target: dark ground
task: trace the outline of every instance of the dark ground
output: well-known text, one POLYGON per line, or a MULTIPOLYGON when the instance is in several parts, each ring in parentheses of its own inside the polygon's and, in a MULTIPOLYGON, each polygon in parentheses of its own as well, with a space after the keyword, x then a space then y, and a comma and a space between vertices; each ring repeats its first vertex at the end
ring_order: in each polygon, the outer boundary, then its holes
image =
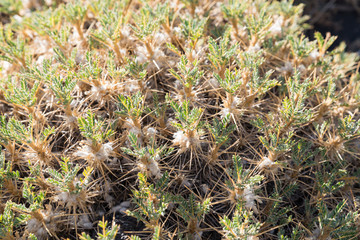
POLYGON ((310 17, 308 23, 314 27, 306 32, 307 34, 312 40, 314 31, 320 31, 323 35, 329 32, 333 35, 339 36, 333 46, 337 46, 340 42, 345 41, 347 47, 347 51, 358 52, 360 55, 360 0, 295 0, 295 4, 304 3, 306 4, 304 13, 310 17))

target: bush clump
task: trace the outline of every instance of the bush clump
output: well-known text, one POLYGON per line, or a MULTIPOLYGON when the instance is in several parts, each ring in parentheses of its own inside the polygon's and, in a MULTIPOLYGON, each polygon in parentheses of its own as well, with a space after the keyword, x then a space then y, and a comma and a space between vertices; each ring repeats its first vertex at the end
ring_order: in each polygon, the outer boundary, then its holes
POLYGON ((0 197, 0 239, 314 239, 359 239, 360 173, 360 113, 360 86, 359 63, 356 54, 346 52, 344 44, 328 50, 337 37, 315 33, 313 40, 304 36, 307 18, 302 15, 303 5, 294 5, 292 0, 271 1, 259 0, 198 1, 194 0, 162 1, 139 0, 27 1, 7 0, 1 4, 0 47, 0 197))

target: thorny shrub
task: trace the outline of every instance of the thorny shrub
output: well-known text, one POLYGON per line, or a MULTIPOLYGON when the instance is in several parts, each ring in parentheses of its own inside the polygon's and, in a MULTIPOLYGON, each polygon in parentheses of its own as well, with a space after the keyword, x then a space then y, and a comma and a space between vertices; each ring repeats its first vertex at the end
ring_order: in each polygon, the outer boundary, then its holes
POLYGON ((315 33, 314 37, 305 37, 303 33, 309 27, 302 13, 303 5, 294 5, 292 0, 271 1, 261 0, 202 0, 151 1, 147 0, 45 0, 3 0, 0 4, 1 19, 0 30, 0 239, 307 239, 359 239, 360 173, 360 113, 360 85, 359 62, 356 54, 346 52, 344 43, 329 50, 336 37, 315 33))

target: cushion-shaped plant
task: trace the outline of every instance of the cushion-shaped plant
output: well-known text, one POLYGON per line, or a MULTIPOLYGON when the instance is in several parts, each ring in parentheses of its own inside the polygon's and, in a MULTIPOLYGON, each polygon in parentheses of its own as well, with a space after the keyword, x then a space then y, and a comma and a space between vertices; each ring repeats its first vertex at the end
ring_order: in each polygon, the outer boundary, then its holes
POLYGON ((126 236, 133 239, 359 239, 359 190, 360 82, 358 55, 346 52, 344 43, 334 47, 336 37, 326 34, 305 35, 307 17, 302 15, 303 5, 295 5, 293 0, 217 0, 213 1, 183 0, 176 1, 126 0, 66 0, 28 1, 6 0, 0 3, 0 147, 0 239, 58 239, 60 231, 65 239, 113 239, 126 236))

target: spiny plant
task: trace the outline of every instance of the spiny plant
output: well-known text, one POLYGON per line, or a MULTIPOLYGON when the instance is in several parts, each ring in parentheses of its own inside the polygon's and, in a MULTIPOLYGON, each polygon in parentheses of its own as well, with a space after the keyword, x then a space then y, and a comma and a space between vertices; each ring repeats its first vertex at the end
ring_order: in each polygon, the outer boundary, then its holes
POLYGON ((255 213, 258 212, 258 208, 257 208, 255 200, 258 202, 261 202, 260 197, 255 194, 256 189, 258 185, 264 177, 260 175, 256 175, 252 176, 249 170, 244 170, 241 162, 241 158, 235 154, 232 158, 233 162, 233 169, 229 169, 227 175, 228 175, 228 179, 225 187, 228 192, 225 201, 230 201, 233 207, 239 205, 247 209, 254 211, 255 213))
POLYGON ((159 180, 154 184, 149 183, 146 176, 142 173, 138 173, 139 190, 133 190, 133 200, 138 208, 132 211, 126 212, 131 216, 133 216, 140 221, 144 222, 147 230, 148 228, 154 234, 161 229, 161 219, 165 214, 168 207, 171 201, 171 195, 167 192, 163 191, 167 188, 167 183, 169 179, 169 175, 165 172, 159 180))
MULTIPOLYGON (((201 239, 203 232, 200 226, 206 214, 209 212, 211 203, 211 198, 207 198, 200 201, 196 201, 194 194, 190 194, 189 199, 185 199, 181 197, 176 200, 179 205, 178 209, 177 207, 177 212, 186 223, 185 238, 183 239, 201 239)), ((180 236, 185 235, 180 232, 180 236)))
MULTIPOLYGON (((11 162, 6 162, 5 159, 5 155, 2 151, 0 154, 0 180, 1 192, 2 196, 7 196, 6 198, 10 200, 13 199, 11 198, 17 199, 21 198, 22 194, 22 190, 18 188, 18 184, 17 183, 20 179, 20 172, 12 169, 14 168, 11 164, 11 162)), ((8 216, 4 216, 5 219, 8 216)), ((5 207, 3 206, 1 205, 1 207, 5 207)))
POLYGON ((166 65, 165 55, 163 51, 162 45, 164 44, 164 40, 169 37, 159 31, 160 26, 165 22, 165 20, 166 8, 161 8, 165 11, 160 11, 152 9, 148 4, 144 4, 140 11, 138 15, 134 16, 134 24, 130 25, 135 35, 143 44, 141 47, 141 45, 136 47, 137 56, 136 60, 143 64, 144 63, 148 63, 147 68, 150 71, 158 71, 162 66, 166 65))
POLYGON ((55 132, 55 127, 44 127, 43 125, 37 126, 40 124, 34 120, 30 114, 30 118, 28 124, 24 124, 14 118, 9 118, 7 125, 9 127, 8 132, 8 137, 13 140, 24 148, 27 148, 27 150, 24 154, 28 161, 32 164, 37 164, 44 165, 50 164, 53 159, 51 151, 51 137, 55 132))
POLYGON ((13 164, 16 162, 17 158, 17 152, 15 146, 16 142, 14 138, 13 140, 12 133, 10 130, 11 124, 9 121, 8 122, 6 116, 0 116, 0 127, 1 125, 0 132, 0 143, 2 147, 3 148, 7 150, 11 155, 13 160, 14 161, 9 163, 13 164))
POLYGON ((15 239, 14 235, 13 237, 14 231, 14 227, 16 227, 20 224, 15 220, 15 215, 13 211, 11 209, 11 203, 9 200, 5 206, 3 210, 3 212, 0 216, 0 233, 3 239, 15 239))
POLYGON ((316 142, 325 151, 327 156, 333 159, 337 159, 342 162, 344 160, 342 156, 346 153, 350 154, 354 154, 351 149, 347 147, 352 140, 359 138, 359 126, 360 122, 353 120, 352 116, 349 115, 339 120, 339 121, 335 126, 328 122, 324 122, 320 125, 315 123, 315 130, 317 138, 318 138, 316 142))
POLYGON ((160 101, 160 97, 157 93, 153 93, 153 97, 154 103, 153 102, 154 107, 153 108, 149 108, 147 109, 149 113, 149 114, 156 122, 163 134, 167 134, 167 131, 165 131, 167 127, 166 122, 167 124, 167 117, 166 112, 168 108, 168 103, 166 102, 162 102, 160 101))
POLYGON ((57 200, 63 204, 65 204, 67 208, 75 213, 77 209, 87 212, 87 206, 89 201, 92 196, 89 187, 89 181, 91 177, 92 171, 91 166, 84 169, 82 173, 83 177, 78 178, 80 167, 78 164, 74 168, 71 163, 69 158, 64 157, 60 163, 61 172, 57 171, 57 169, 49 168, 45 171, 51 176, 45 180, 55 187, 57 194, 55 198, 57 200))
POLYGON ((63 110, 65 115, 64 117, 66 121, 66 122, 70 123, 73 128, 75 127, 76 121, 76 117, 77 117, 79 113, 78 113, 77 109, 72 106, 74 102, 74 98, 72 95, 77 83, 77 79, 72 77, 73 76, 68 76, 64 79, 63 79, 59 76, 55 76, 51 78, 49 86, 51 90, 52 90, 58 101, 57 103, 63 110))
POLYGON ((239 205, 237 205, 236 210, 231 219, 226 216, 220 220, 220 222, 223 228, 224 234, 225 239, 231 240, 238 239, 256 239, 256 237, 259 233, 259 228, 260 230, 261 223, 257 221, 254 217, 252 212, 247 210, 243 208, 239 205))
POLYGON ((85 36, 84 38, 83 26, 85 19, 87 10, 87 6, 85 4, 85 6, 79 3, 75 3, 70 2, 70 3, 66 5, 64 11, 66 19, 73 25, 76 30, 78 35, 79 35, 81 41, 86 41, 85 36))
POLYGON ((211 134, 211 141, 210 141, 212 145, 209 150, 208 160, 207 164, 208 163, 210 167, 211 168, 217 165, 222 165, 221 162, 219 158, 223 151, 221 151, 221 147, 226 145, 229 141, 230 140, 230 136, 235 130, 235 125, 231 124, 230 121, 230 114, 228 114, 220 120, 216 118, 214 118, 212 124, 208 124, 207 127, 208 129, 211 134))
POLYGON ((91 5, 92 11, 98 14, 98 18, 101 25, 101 28, 91 33, 91 38, 105 46, 110 49, 115 53, 116 59, 117 64, 121 64, 125 62, 124 50, 120 48, 119 43, 124 39, 128 41, 128 32, 124 26, 122 25, 126 18, 120 18, 119 12, 115 13, 114 9, 110 10, 105 8, 99 9, 99 6, 91 5))
POLYGON ((0 44, 1 53, 0 57, 4 60, 11 63, 14 63, 19 66, 25 68, 27 68, 27 59, 29 55, 26 55, 26 53, 25 49, 26 45, 24 39, 19 36, 18 35, 15 39, 13 31, 10 25, 0 25, 0 44))
POLYGON ((142 239, 355 239, 359 238, 359 175, 360 92, 359 55, 347 52, 344 43, 336 46, 335 36, 320 33, 308 34, 307 17, 302 14, 304 4, 295 5, 293 0, 159 1, 135 0, 118 1, 104 0, 31 1, 3 0, 0 5, 1 18, 0 31, 0 228, 0 239, 115 239, 119 238, 142 239))
POLYGON ((43 206, 43 202, 45 198, 45 192, 34 192, 34 186, 33 186, 27 182, 24 182, 23 187, 23 196, 27 201, 27 207, 23 204, 19 204, 9 201, 9 207, 13 212, 19 216, 16 220, 20 222, 20 224, 26 224, 26 229, 23 237, 29 237, 33 236, 42 239, 49 237, 53 237, 58 238, 56 233, 60 231, 61 220, 61 216, 53 211, 51 205, 47 205, 45 209, 43 206))
POLYGON ((105 143, 110 137, 114 132, 109 125, 107 127, 105 121, 97 120, 95 114, 88 110, 87 117, 78 117, 78 123, 81 133, 86 139, 83 145, 75 152, 75 156, 85 159, 92 168, 100 170, 104 177, 105 174, 105 169, 107 168, 104 162, 108 160, 113 150, 113 142, 109 142, 105 143))
MULTIPOLYGON (((110 228, 108 228, 108 222, 103 220, 101 221, 99 221, 98 226, 99 229, 102 229, 98 231, 97 236, 95 239, 100 240, 112 240, 116 239, 118 231, 119 231, 120 227, 113 222, 110 228)), ((93 240, 93 238, 89 235, 85 233, 82 233, 82 234, 80 237, 81 240, 93 240)))
POLYGON ((357 213, 351 211, 347 213, 343 213, 346 202, 346 200, 341 200, 336 206, 329 209, 327 205, 323 201, 317 202, 317 208, 319 212, 319 216, 317 221, 314 225, 318 227, 312 231, 312 235, 320 239, 325 239, 329 237, 350 239, 359 236, 358 232, 351 226, 357 218, 357 213))
POLYGON ((36 96, 39 89, 40 82, 38 81, 32 84, 28 84, 30 83, 25 79, 20 79, 20 81, 17 81, 13 79, 8 79, 10 80, 6 83, 7 88, 4 92, 5 98, 8 102, 14 104, 15 108, 21 109, 21 108, 25 110, 27 115, 28 114, 34 114, 35 110, 34 106, 35 106, 37 101, 37 97, 36 96), (31 90, 28 85, 32 85, 31 90))
POLYGON ((180 57, 181 57, 185 51, 185 57, 191 62, 198 60, 198 58, 204 54, 201 50, 200 46, 203 41, 203 33, 205 29, 206 24, 208 20, 207 18, 200 19, 187 16, 180 19, 183 27, 181 28, 174 28, 175 33, 177 38, 176 39, 177 47, 172 43, 167 43, 167 47, 173 52, 180 57))
POLYGON ((219 43, 219 44, 213 39, 210 36, 209 41, 209 49, 210 55, 209 53, 208 57, 212 64, 214 69, 220 78, 224 78, 224 74, 226 69, 226 66, 231 64, 231 62, 230 62, 235 55, 238 47, 237 43, 236 45, 230 46, 230 29, 228 29, 224 34, 219 43))
POLYGON ((159 162, 161 158, 165 157, 170 154, 174 150, 171 148, 167 148, 167 146, 157 147, 156 142, 155 135, 151 136, 149 143, 145 146, 142 144, 134 133, 130 133, 128 138, 131 144, 131 148, 122 147, 122 150, 127 154, 134 157, 138 160, 138 167, 142 173, 149 177, 161 178, 162 174, 159 166, 159 162))
POLYGON ((119 111, 116 112, 122 119, 125 123, 125 127, 131 132, 136 134, 141 137, 142 131, 142 127, 141 123, 142 119, 142 115, 145 110, 144 103, 144 96, 140 93, 142 92, 137 92, 136 94, 129 96, 119 95, 118 100, 119 111))
POLYGON ((204 72, 199 70, 198 65, 198 61, 189 62, 189 60, 184 56, 182 56, 178 65, 177 66, 180 72, 181 73, 178 73, 174 70, 172 69, 168 71, 180 82, 182 90, 175 90, 179 91, 177 95, 179 95, 177 97, 181 100, 196 100, 197 98, 198 93, 193 91, 195 87, 199 82, 200 80, 204 73, 204 72))
MULTIPOLYGON (((189 165, 191 169, 192 162, 192 156, 197 157, 197 152, 201 145, 201 141, 200 137, 203 135, 203 131, 202 127, 203 123, 201 120, 201 116, 204 111, 200 108, 195 107, 190 109, 190 101, 185 101, 180 104, 176 103, 175 101, 171 101, 170 104, 176 115, 176 119, 180 122, 172 122, 171 124, 175 127, 177 131, 173 135, 173 143, 175 146, 179 146, 179 154, 190 150, 191 155, 189 165)), ((199 161, 197 160, 197 164, 199 167, 199 161)))

